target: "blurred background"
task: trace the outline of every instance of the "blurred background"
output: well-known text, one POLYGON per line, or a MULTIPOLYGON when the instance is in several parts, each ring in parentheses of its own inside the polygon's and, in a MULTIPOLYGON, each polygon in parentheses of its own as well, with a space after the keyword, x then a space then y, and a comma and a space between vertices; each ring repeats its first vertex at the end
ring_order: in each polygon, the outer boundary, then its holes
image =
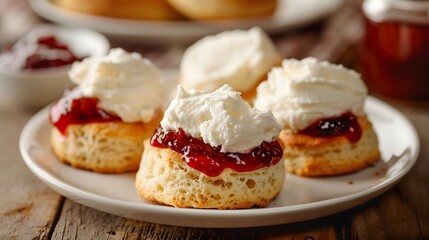
POLYGON ((97 0, 91 1, 75 0, 3 0, 0 3, 0 48, 6 46, 39 24, 48 22, 64 26, 77 26, 91 29, 100 33, 107 37, 111 48, 120 47, 128 51, 135 51, 150 59, 160 68, 178 68, 183 52, 195 41, 205 36, 232 29, 248 29, 254 26, 259 26, 269 34, 283 58, 303 58, 309 56, 335 63, 339 63, 362 73, 371 93, 403 99, 424 100, 429 99, 429 38, 428 21, 429 1, 405 0, 278 0, 260 1, 250 0, 228 1, 203 1, 159 0, 136 1, 97 0))
MULTIPOLYGON (((16 39, 39 23, 52 22, 60 24, 88 27, 100 32, 108 37, 112 47, 121 47, 130 51, 138 51, 155 62, 159 67, 168 68, 177 67, 184 49, 196 40, 204 36, 225 30, 240 28, 248 29, 253 26, 259 26, 270 34, 284 58, 301 58, 311 55, 323 59, 334 61, 354 42, 359 38, 361 33, 360 14, 356 5, 360 5, 362 1, 354 1, 330 0, 324 1, 306 0, 302 1, 294 0, 278 0, 274 13, 252 18, 241 17, 225 19, 201 19, 195 20, 187 18, 167 20, 136 19, 114 16, 114 10, 104 10, 108 13, 96 13, 83 9, 77 10, 67 6, 67 1, 63 0, 64 6, 47 0, 2 0, 0 4, 0 44, 16 39)), ((73 1, 78 5, 90 1, 73 1)))

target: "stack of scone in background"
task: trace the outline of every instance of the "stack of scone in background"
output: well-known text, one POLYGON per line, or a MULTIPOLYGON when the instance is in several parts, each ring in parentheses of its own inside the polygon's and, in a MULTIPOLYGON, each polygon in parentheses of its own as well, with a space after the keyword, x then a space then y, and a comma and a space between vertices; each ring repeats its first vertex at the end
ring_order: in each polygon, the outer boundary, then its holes
POLYGON ((113 0, 93 0, 89 1, 83 0, 52 0, 53 3, 62 8, 69 10, 87 14, 128 19, 159 20, 182 20, 186 19, 193 20, 224 19, 236 19, 262 17, 270 16, 274 13, 277 5, 277 0, 206 0, 202 1, 194 0, 125 0, 121 1, 113 0))

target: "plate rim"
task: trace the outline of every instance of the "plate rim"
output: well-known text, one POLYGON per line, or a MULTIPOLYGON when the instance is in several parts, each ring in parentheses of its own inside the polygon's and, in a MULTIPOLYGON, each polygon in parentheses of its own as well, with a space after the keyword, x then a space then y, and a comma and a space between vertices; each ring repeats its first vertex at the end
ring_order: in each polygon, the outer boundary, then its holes
MULTIPOLYGON (((160 205, 141 203, 137 203, 111 198, 88 191, 75 186, 71 183, 62 181, 38 164, 31 158, 30 154, 26 149, 26 143, 28 140, 24 137, 35 130, 31 127, 46 116, 49 106, 45 107, 37 113, 27 122, 20 135, 19 146, 22 157, 28 168, 43 182, 55 191, 64 196, 82 204, 102 211, 121 216, 136 219, 135 217, 119 214, 99 208, 93 204, 101 204, 110 207, 125 209, 127 211, 137 211, 134 213, 153 214, 162 214, 165 218, 174 215, 181 215, 195 221, 202 218, 206 218, 206 220, 215 220, 220 217, 227 218, 235 224, 229 223, 210 225, 210 227, 219 228, 248 227, 264 226, 289 223, 300 221, 313 219, 324 216, 331 215, 349 208, 354 207, 382 194, 391 188, 405 176, 410 171, 417 161, 420 149, 420 141, 415 127, 407 117, 395 108, 388 104, 374 97, 368 96, 366 104, 371 103, 382 107, 400 117, 407 125, 410 131, 410 135, 413 137, 415 152, 409 156, 407 165, 397 173, 378 184, 365 190, 346 195, 313 202, 280 207, 227 210, 203 209, 181 208, 176 208, 160 205), (340 203, 343 205, 327 213, 317 214, 311 217, 301 217, 295 220, 285 220, 281 218, 286 214, 291 213, 304 213, 309 211, 322 210, 325 208, 340 203), (272 217, 276 216, 280 218, 269 221, 261 221, 257 223, 250 224, 246 223, 241 224, 236 221, 254 217, 266 217, 268 216, 272 217)), ((172 223, 154 219, 142 219, 145 221, 169 225, 192 227, 208 227, 204 222, 198 225, 181 222, 172 223)))
MULTIPOLYGON (((237 20, 232 21, 224 20, 188 21, 163 21, 141 20, 125 19, 93 15, 71 11, 72 10, 63 9, 50 2, 50 0, 30 0, 29 5, 37 15, 54 22, 69 25, 77 25, 92 28, 105 34, 116 37, 120 37, 127 36, 129 41, 140 39, 149 42, 157 40, 157 43, 171 43, 172 41, 185 42, 193 41, 205 35, 213 34, 220 31, 241 28, 249 28, 253 26, 260 25, 266 32, 274 34, 284 30, 292 30, 324 18, 333 13, 343 4, 344 0, 330 0, 325 2, 326 7, 314 8, 317 14, 300 14, 298 20, 292 21, 285 21, 281 17, 277 17, 278 13, 271 17, 263 17, 251 19, 247 21, 237 20), (102 26, 97 22, 104 21, 110 23, 102 26), (170 31, 174 28, 183 30, 181 31, 170 31), (121 24, 128 27, 117 28, 121 24), (170 39, 175 36, 178 39, 170 39), (146 30, 151 27, 151 31, 146 30)), ((283 7, 289 0, 279 0, 283 7)), ((302 0, 296 0, 296 4, 303 5, 302 0)), ((314 2, 315 0, 305 0, 314 2)))

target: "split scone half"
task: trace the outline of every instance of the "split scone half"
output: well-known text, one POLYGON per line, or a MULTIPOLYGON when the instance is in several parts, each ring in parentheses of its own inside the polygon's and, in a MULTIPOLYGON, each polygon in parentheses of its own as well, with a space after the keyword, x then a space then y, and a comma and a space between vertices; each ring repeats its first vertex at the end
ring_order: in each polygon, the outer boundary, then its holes
POLYGON ((380 153, 378 149, 378 141, 377 136, 372 127, 372 125, 365 115, 358 118, 358 122, 361 127, 362 134, 360 138, 357 142, 352 142, 347 138, 343 136, 323 137, 313 137, 302 133, 290 134, 286 131, 282 131, 279 137, 284 145, 284 154, 286 170, 292 173, 303 176, 313 177, 335 175, 350 173, 372 165, 380 159, 380 153))
POLYGON ((265 207, 277 196, 282 188, 285 176, 282 155, 283 151, 277 139, 280 129, 271 112, 267 111, 262 112, 252 108, 230 87, 226 85, 211 93, 206 93, 194 91, 187 92, 179 86, 178 94, 165 113, 161 125, 150 140, 145 141, 143 156, 136 177, 135 185, 139 195, 149 201, 177 207, 228 209, 250 208, 254 206, 265 207))
POLYGON ((50 120, 53 125, 50 142, 55 155, 63 162, 77 168, 103 173, 120 173, 137 171, 143 150, 143 141, 152 135, 162 118, 162 110, 166 94, 163 80, 158 69, 148 60, 142 58, 138 53, 129 53, 119 48, 111 50, 107 56, 85 58, 82 62, 74 62, 69 73, 70 78, 77 86, 72 90, 66 92, 62 98, 50 108, 50 120))
POLYGON ((302 60, 291 59, 283 61, 282 67, 273 68, 269 74, 268 80, 260 84, 257 89, 257 96, 255 100, 255 107, 259 109, 268 109, 272 111, 277 120, 283 128, 279 138, 283 144, 286 170, 299 175, 312 177, 338 175, 357 171, 373 164, 380 159, 377 136, 364 110, 364 105, 367 94, 367 89, 359 74, 340 65, 336 65, 325 61, 320 61, 314 58, 307 58, 302 60))
POLYGON ((67 127, 66 134, 62 134, 57 128, 53 128, 51 132, 51 145, 54 152, 58 159, 65 163, 77 168, 102 173, 116 173, 133 172, 138 170, 142 152, 142 148, 144 140, 152 135, 154 130, 159 124, 160 116, 148 123, 126 123, 121 121, 101 122, 82 124, 72 124, 67 127))

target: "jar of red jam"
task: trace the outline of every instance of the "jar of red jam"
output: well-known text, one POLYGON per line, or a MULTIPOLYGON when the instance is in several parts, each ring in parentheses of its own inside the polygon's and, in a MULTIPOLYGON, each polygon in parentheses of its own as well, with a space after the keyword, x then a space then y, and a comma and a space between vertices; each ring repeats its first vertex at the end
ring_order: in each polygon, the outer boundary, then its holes
POLYGON ((360 61, 361 67, 361 71, 370 91, 386 96, 406 99, 421 100, 429 100, 429 0, 365 0, 363 3, 363 10, 365 18, 365 34, 362 41, 360 61))

